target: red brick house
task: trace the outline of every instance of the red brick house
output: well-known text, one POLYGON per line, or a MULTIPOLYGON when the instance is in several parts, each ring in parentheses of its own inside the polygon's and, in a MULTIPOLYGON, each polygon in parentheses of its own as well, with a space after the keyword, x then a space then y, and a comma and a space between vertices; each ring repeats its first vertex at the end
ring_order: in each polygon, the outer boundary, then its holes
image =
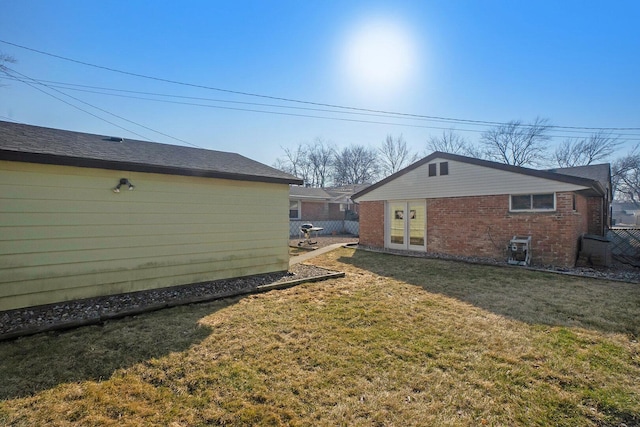
POLYGON ((587 234, 605 235, 609 222, 609 212, 611 199, 610 168, 608 164, 541 171, 441 152, 436 152, 352 196, 360 208, 360 245, 364 246, 455 255, 505 259, 509 242, 513 236, 532 236, 532 263, 537 264, 551 264, 561 266, 574 266, 578 253, 580 236, 587 234))
POLYGON ((290 220, 317 221, 343 220, 352 218, 357 215, 357 205, 352 201, 351 197, 355 192, 366 188, 368 184, 362 185, 353 185, 337 187, 321 188, 317 188, 291 185, 289 197, 290 203, 289 216, 290 220))
POLYGON ((354 185, 325 188, 314 188, 294 185, 290 186, 289 199, 290 237, 301 236, 300 227, 306 223, 311 223, 315 226, 324 229, 318 234, 345 234, 358 235, 358 206, 350 197, 356 192, 366 188, 369 184, 354 185))
POLYGON ((340 207, 330 206, 331 197, 323 188, 315 188, 300 186, 290 186, 289 201, 290 205, 289 212, 289 220, 300 220, 313 221, 335 219, 342 219, 342 217, 333 218, 340 207))

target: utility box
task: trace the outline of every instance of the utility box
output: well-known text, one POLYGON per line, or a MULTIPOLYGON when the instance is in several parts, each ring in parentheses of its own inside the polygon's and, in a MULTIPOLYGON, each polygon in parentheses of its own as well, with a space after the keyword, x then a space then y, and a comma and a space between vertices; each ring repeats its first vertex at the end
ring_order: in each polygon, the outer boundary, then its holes
POLYGON ((531 259, 531 236, 513 236, 509 243, 508 250, 509 255, 508 262, 509 264, 516 265, 526 266, 530 265, 531 259))
POLYGON ((600 266, 609 267, 612 265, 612 258, 610 242, 605 236, 594 235, 585 234, 581 236, 580 249, 578 260, 578 265, 600 266))

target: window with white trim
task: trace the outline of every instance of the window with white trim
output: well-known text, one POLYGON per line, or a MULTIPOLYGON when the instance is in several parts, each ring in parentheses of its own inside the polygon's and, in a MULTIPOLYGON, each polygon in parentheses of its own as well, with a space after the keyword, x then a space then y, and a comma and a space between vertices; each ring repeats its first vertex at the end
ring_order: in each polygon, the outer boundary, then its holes
POLYGON ((300 201, 290 200, 289 218, 292 219, 300 219, 300 201))
POLYGON ((555 211, 555 193, 548 193, 546 194, 535 194, 513 195, 510 196, 510 211, 555 211))

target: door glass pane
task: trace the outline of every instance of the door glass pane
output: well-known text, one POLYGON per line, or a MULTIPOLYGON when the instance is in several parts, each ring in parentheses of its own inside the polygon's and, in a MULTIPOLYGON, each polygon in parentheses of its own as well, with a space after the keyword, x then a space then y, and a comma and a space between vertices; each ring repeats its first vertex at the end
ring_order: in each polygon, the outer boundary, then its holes
POLYGON ((390 243, 395 244, 404 244, 405 216, 405 211, 406 203, 399 204, 390 204, 390 243))
POLYGON ((409 239, 409 244, 413 246, 424 246, 425 242, 426 209, 424 204, 420 203, 409 203, 409 230, 410 234, 409 239))

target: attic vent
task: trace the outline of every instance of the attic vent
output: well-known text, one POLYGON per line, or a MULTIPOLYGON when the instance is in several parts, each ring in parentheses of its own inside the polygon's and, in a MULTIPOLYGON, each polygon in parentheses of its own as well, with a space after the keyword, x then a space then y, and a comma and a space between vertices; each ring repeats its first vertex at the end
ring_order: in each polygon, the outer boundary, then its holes
POLYGON ((109 140, 111 141, 118 142, 122 142, 125 140, 121 137, 110 137, 109 140))

